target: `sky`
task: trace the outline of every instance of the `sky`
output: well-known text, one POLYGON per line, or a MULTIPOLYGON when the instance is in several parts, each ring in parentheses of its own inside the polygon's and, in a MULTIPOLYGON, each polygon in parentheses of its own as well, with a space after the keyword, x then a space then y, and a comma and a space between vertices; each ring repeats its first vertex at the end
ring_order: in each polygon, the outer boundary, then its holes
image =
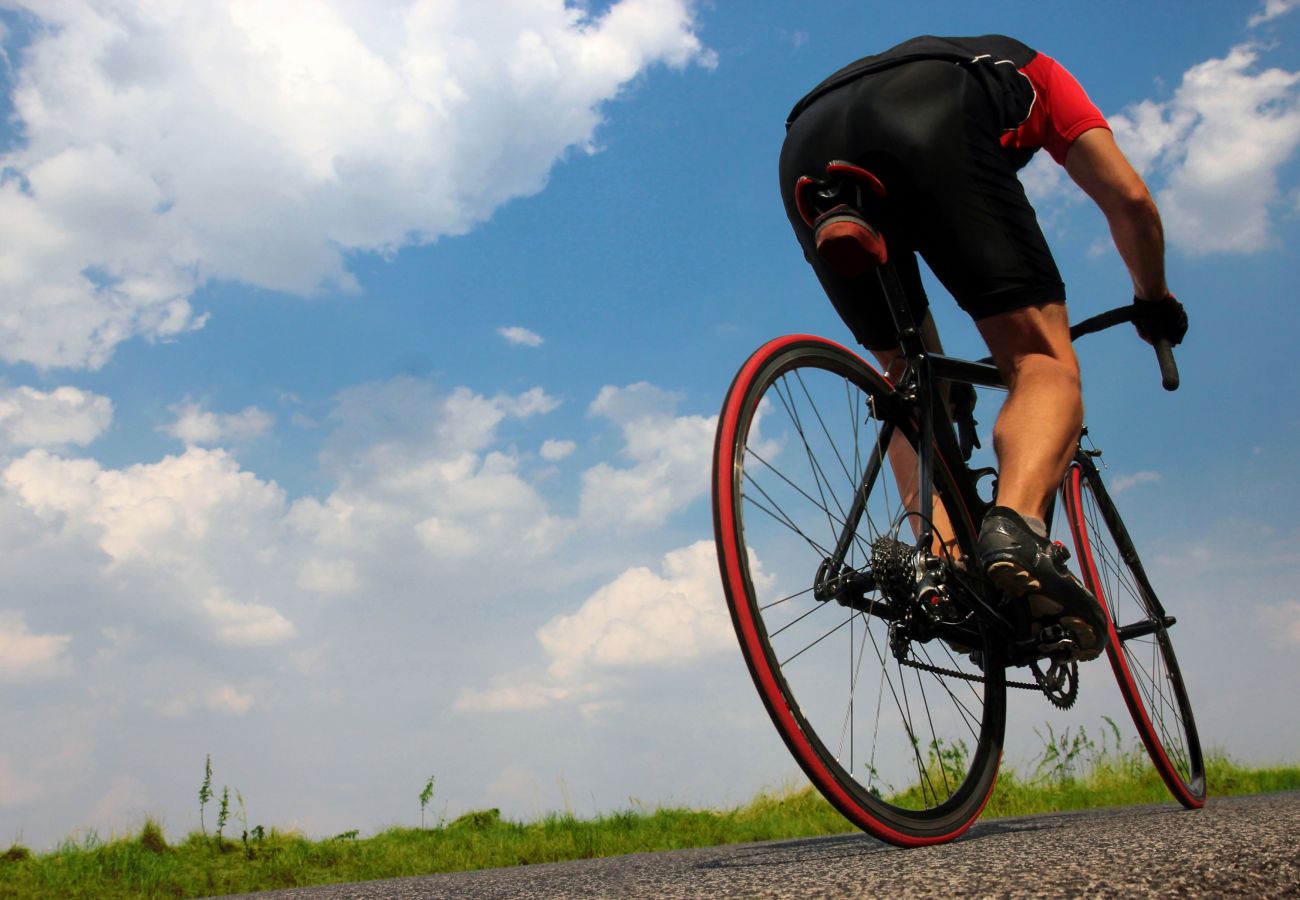
MULTIPOLYGON (((709 460, 717 411, 735 369, 765 339, 796 330, 852 341, 807 269, 781 210, 775 168, 788 107, 832 69, 916 34, 1009 33, 1063 62, 1079 78, 1152 188, 1165 217, 1170 285, 1191 312, 1178 393, 1161 391, 1152 353, 1127 331, 1081 342, 1088 420, 1127 520, 1179 625, 1175 635, 1204 742, 1248 762, 1297 761, 1300 741, 1293 691, 1300 682, 1300 486, 1293 465, 1300 424, 1293 354, 1300 188, 1300 2, 847 2, 735 4, 660 0, 443 0, 147 3, 136 0, 0 0, 0 839, 45 849, 70 836, 126 834, 152 815, 175 837, 197 827, 204 760, 211 755, 214 785, 240 791, 252 822, 321 836, 419 823, 421 788, 436 776, 431 817, 493 806, 516 818, 674 804, 727 806, 800 780, 747 677, 720 593, 709 508, 709 460)), ((1132 288, 1097 211, 1043 154, 1022 174, 1065 278, 1075 318, 1127 302, 1132 288)), ((1013 698, 1007 760, 1029 766, 1045 727, 1099 730, 1107 715, 1134 735, 1107 667, 1085 666, 1079 706, 1059 715, 1038 697, 1013 698)), ((931 280, 936 318, 950 353, 984 355, 972 325, 931 280)), ((977 411, 987 447, 997 396, 977 411)))

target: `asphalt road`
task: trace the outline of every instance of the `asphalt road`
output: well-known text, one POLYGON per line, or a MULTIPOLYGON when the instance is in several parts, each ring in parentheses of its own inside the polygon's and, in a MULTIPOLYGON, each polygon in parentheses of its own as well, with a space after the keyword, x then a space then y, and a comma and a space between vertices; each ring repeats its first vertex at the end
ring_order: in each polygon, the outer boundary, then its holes
POLYGON ((978 822, 959 842, 911 851, 892 848, 862 834, 741 845, 243 895, 280 900, 404 900, 408 898, 677 897, 1147 897, 1300 897, 1300 792, 1209 800, 1206 809, 1190 812, 1168 804, 978 822))

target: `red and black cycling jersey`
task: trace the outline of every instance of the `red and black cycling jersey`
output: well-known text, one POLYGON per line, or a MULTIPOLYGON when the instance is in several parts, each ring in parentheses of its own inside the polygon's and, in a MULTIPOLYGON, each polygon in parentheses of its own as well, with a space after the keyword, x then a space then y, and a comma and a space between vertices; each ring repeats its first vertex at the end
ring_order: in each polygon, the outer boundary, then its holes
POLYGON ((973 37, 915 37, 879 54, 864 57, 832 74, 796 103, 787 120, 787 127, 816 99, 863 76, 915 61, 940 60, 960 65, 980 83, 990 99, 1001 135, 1000 140, 1016 168, 1024 166, 1038 149, 1045 148, 1057 163, 1064 164, 1066 153, 1076 137, 1094 127, 1109 128, 1104 117, 1072 75, 1054 59, 1002 34, 973 37))

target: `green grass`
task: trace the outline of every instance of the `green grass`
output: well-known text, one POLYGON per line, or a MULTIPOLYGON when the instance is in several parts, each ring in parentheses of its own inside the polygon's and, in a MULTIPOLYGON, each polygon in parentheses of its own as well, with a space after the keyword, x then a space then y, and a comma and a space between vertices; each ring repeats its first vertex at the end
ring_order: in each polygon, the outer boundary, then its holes
MULTIPOLYGON (((434 828, 394 828, 361 840, 354 831, 332 839, 312 841, 297 834, 257 830, 239 842, 193 833, 181 843, 170 846, 157 822, 146 821, 137 835, 103 842, 92 835, 39 855, 17 845, 0 855, 0 898, 75 897, 116 898, 191 897, 588 858, 620 854, 843 833, 852 827, 810 788, 762 794, 743 807, 723 811, 682 809, 630 810, 588 819, 556 815, 525 823, 503 820, 495 810, 476 811, 434 828)), ((1109 806, 1169 802, 1169 794, 1140 749, 1095 743, 1083 731, 1044 736, 1045 751, 1029 773, 1004 770, 984 818, 1109 806)), ((1206 760, 1211 793, 1216 796, 1300 789, 1300 767, 1247 768, 1218 753, 1206 760)))

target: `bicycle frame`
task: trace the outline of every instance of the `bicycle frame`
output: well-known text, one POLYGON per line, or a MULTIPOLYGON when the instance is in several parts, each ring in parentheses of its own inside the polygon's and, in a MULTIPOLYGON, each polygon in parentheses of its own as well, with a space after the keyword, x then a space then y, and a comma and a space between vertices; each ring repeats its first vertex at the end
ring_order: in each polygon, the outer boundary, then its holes
MULTIPOLYGON (((1038 691, 1059 708, 1070 708, 1079 694, 1078 665, 1063 624, 1033 617, 1033 602, 1009 601, 974 562, 978 529, 992 501, 980 497, 983 476, 996 470, 971 464, 974 427, 969 386, 1006 389, 991 360, 962 360, 931 351, 908 305, 908 297, 874 222, 889 220, 885 189, 869 172, 847 163, 831 162, 825 179, 800 177, 794 198, 823 262, 844 278, 876 276, 893 320, 899 349, 884 378, 854 351, 813 335, 787 335, 763 343, 737 372, 720 413, 713 464, 715 538, 724 591, 742 653, 772 722, 811 781, 851 821, 883 840, 907 847, 953 840, 976 819, 992 791, 1002 747, 1009 687, 1038 691), (1033 678, 1011 681, 1009 668, 1032 668, 1033 678)), ((1060 514, 1070 523, 1081 580, 1104 607, 1111 668, 1154 765, 1176 798, 1190 809, 1204 804, 1204 769, 1191 708, 1167 631, 1174 621, 1159 603, 1096 467, 1100 451, 1080 444, 1060 486, 1060 514)), ((1070 328, 1071 339, 1132 318, 1137 308, 1125 306, 1070 328)), ((1057 515, 1055 494, 1045 518, 1057 515)))
MULTIPOLYGON (((978 495, 977 482, 988 470, 973 470, 962 456, 955 434, 955 423, 939 388, 941 381, 1006 390, 1000 371, 988 359, 973 361, 931 352, 924 344, 922 333, 911 312, 904 289, 892 263, 885 263, 875 270, 894 321, 905 367, 888 401, 917 425, 919 507, 913 515, 919 520, 915 548, 918 570, 924 572, 931 557, 935 489, 934 466, 939 458, 947 464, 961 459, 959 471, 949 471, 958 495, 950 507, 969 511, 974 519, 966 524, 974 531, 990 504, 978 495)), ((887 422, 877 441, 877 447, 860 483, 833 552, 818 572, 816 597, 825 600, 834 598, 850 606, 846 592, 873 589, 875 580, 860 573, 846 579, 844 565, 865 507, 896 429, 887 422)), ((978 615, 1007 643, 1011 664, 1037 657, 1029 643, 1022 649, 1015 643, 1019 629, 984 592, 968 591, 966 600, 978 606, 978 615)), ((1085 320, 1070 328, 1071 340, 1133 319, 1133 309, 1123 306, 1085 320)), ((1153 620, 1116 627, 1122 640, 1152 633, 1159 626, 1153 620)), ((871 614, 890 619, 902 619, 906 612, 882 606, 873 600, 871 614)), ((1076 453, 1076 463, 1095 472, 1095 466, 1081 446, 1076 453)), ((1108 517, 1132 547, 1122 524, 1112 511, 1108 517)), ((1049 530, 1055 510, 1054 495, 1045 516, 1049 530)), ((1165 628, 1175 621, 1160 611, 1165 628)))
MULTIPOLYGON (((999 370, 989 362, 964 360, 929 352, 907 303, 906 295, 892 263, 886 263, 876 270, 896 326, 905 366, 891 399, 917 424, 919 509, 914 513, 919 522, 914 550, 924 558, 918 564, 923 567, 932 541, 935 483, 933 472, 936 459, 961 460, 953 419, 939 390, 940 380, 1006 389, 999 370)), ((818 592, 819 599, 839 595, 846 589, 870 586, 843 580, 841 574, 861 516, 896 429, 887 423, 879 436, 876 449, 859 485, 832 556, 825 562, 817 580, 822 587, 818 592)), ((950 473, 960 495, 954 507, 965 508, 978 518, 989 504, 979 497, 976 487, 980 475, 962 461, 960 471, 950 473)), ((971 597, 982 607, 979 614, 1009 641, 1015 633, 1014 625, 982 596, 971 597)), ((889 617, 892 613, 876 604, 872 613, 889 617)), ((977 528, 977 521, 967 523, 971 529, 977 528)))

